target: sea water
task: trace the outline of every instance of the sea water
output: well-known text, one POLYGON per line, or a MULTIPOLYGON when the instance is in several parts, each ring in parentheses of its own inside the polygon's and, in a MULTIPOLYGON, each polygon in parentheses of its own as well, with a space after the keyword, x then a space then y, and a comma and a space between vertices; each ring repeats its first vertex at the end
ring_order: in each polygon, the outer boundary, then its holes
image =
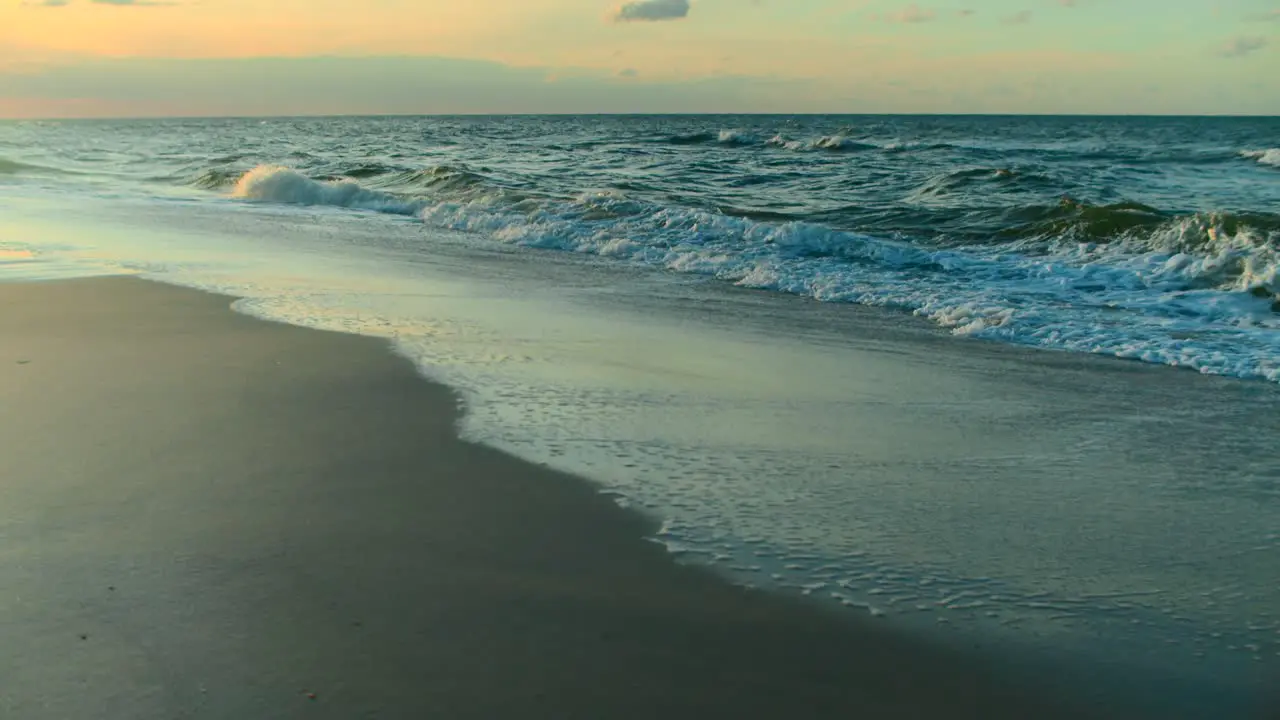
POLYGON ((684 561, 709 565, 740 583, 803 596, 856 615, 968 641, 1022 645, 1155 677, 1175 677, 1207 698, 1243 697, 1280 664, 1280 387, 1280 124, 1270 119, 794 117, 570 117, 558 118, 369 118, 0 123, 0 279, 44 279, 122 272, 232 294, 239 310, 264 318, 388 338, 426 373, 459 389, 467 437, 591 478, 614 497, 662 522, 654 537, 684 561))

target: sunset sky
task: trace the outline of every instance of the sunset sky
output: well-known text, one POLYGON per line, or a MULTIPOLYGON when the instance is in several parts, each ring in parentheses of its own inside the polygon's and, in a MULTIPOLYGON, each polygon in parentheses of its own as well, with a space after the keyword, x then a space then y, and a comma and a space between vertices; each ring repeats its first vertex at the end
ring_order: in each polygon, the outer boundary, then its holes
POLYGON ((944 0, 914 4, 876 0, 643 0, 624 5, 591 0, 0 0, 0 117, 522 112, 918 112, 1280 114, 1280 0, 944 0))

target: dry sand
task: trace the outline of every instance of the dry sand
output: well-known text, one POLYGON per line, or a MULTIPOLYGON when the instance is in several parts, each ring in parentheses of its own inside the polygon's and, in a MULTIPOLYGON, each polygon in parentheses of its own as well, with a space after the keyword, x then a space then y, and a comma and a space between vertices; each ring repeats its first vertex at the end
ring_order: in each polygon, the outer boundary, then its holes
POLYGON ((679 566, 659 547, 642 539, 652 526, 598 494, 589 484, 460 440, 455 436, 456 402, 448 389, 425 381, 380 341, 265 323, 231 313, 227 298, 122 278, 0 285, 0 717, 21 720, 193 718, 531 718, 1084 717, 986 670, 978 658, 960 657, 895 636, 877 620, 857 623, 781 597, 734 587, 700 570, 679 566))

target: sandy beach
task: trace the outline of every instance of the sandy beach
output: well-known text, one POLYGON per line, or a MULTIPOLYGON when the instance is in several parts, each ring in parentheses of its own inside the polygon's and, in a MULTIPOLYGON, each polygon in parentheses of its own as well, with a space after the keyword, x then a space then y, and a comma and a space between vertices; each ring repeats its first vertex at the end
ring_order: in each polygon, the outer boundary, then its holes
POLYGON ((1098 708, 1075 708, 988 670, 982 661, 902 640, 876 619, 857 624, 772 594, 734 587, 705 572, 677 565, 661 547, 642 539, 652 526, 582 482, 456 438, 457 401, 447 388, 424 381, 380 341, 267 323, 232 313, 227 298, 122 277, 0 285, 0 430, 4 463, 0 508, 0 717, 24 719, 268 718, 1037 717, 1088 717, 1098 708))

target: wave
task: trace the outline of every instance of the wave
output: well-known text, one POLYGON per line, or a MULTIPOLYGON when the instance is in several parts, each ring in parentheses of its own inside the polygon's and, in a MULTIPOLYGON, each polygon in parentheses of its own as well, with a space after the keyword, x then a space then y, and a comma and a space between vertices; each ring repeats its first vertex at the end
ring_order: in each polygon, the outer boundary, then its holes
POLYGON ((1275 167, 1280 167, 1280 148, 1273 148, 1262 150, 1248 150, 1239 152, 1240 156, 1257 161, 1258 163, 1275 167))
POLYGON ((958 149, 976 150, 981 148, 938 142, 899 141, 895 141, 879 146, 884 152, 894 153, 898 153, 921 150, 935 150, 958 149))
MULTIPOLYGON (((459 192, 489 184, 489 179, 464 167, 445 165, 416 170, 392 165, 368 164, 348 166, 324 167, 322 171, 305 174, 283 166, 261 165, 248 171, 219 164, 196 174, 185 176, 181 184, 198 189, 216 191, 234 188, 235 196, 250 199, 316 205, 334 204, 340 206, 380 210, 384 203, 397 209, 413 197, 428 192, 459 192), (382 192, 386 197, 375 198, 352 189, 356 185, 371 193, 382 192)), ((174 176, 152 178, 157 181, 174 181, 174 176)))
POLYGON ((887 153, 897 153, 939 151, 950 151, 974 157, 1006 160, 1012 156, 1024 156, 1057 160, 1090 161, 1107 161, 1129 165, 1145 166, 1171 164, 1212 165, 1231 161, 1245 154, 1232 151, 1214 150, 1171 150, 1160 146, 1138 148, 1123 145, 1091 149, 1032 144, 1016 145, 1004 143, 987 143, 967 141, 940 142, 936 141, 894 141, 877 145, 887 153))
POLYGON ((397 190, 403 192, 411 193, 429 190, 439 192, 454 192, 466 190, 484 185, 489 182, 488 178, 460 166, 443 165, 419 170, 406 170, 391 173, 377 179, 377 187, 397 190))
POLYGON ((35 164, 15 161, 6 158, 0 157, 0 176, 7 175, 42 174, 71 174, 70 172, 51 167, 35 164))
POLYGON ((597 255, 640 265, 711 276, 743 286, 809 296, 825 302, 847 302, 900 309, 925 317, 956 334, 1103 354, 1192 368, 1203 372, 1280 381, 1280 256, 1273 236, 1223 216, 1197 215, 1167 219, 1149 232, 1108 244, 1065 242, 1024 250, 1015 244, 950 248, 931 247, 801 222, 765 222, 699 210, 648 205, 611 194, 589 194, 570 202, 548 202, 517 208, 485 201, 437 202, 423 209, 422 220, 432 226, 477 233, 508 244, 597 255))
POLYGON ((881 151, 892 153, 920 150, 955 149, 962 146, 938 142, 878 142, 850 137, 854 129, 848 128, 834 134, 805 139, 789 138, 779 132, 767 139, 739 129, 724 129, 717 132, 701 132, 669 136, 660 141, 667 144, 689 146, 713 144, 746 147, 761 145, 796 152, 838 152, 881 151))
POLYGON ((759 140, 752 135, 741 130, 732 129, 722 130, 716 135, 716 142, 723 145, 751 145, 758 144, 759 140))
POLYGON ((696 248, 705 261, 708 249, 714 249, 716 276, 737 265, 736 256, 750 262, 764 255, 858 263, 873 262, 902 270, 945 271, 960 256, 989 257, 1013 254, 1029 268, 1047 260, 1083 266, 1101 262, 1119 267, 1141 258, 1154 264, 1121 284, 1127 287, 1142 286, 1163 291, 1211 289, 1280 298, 1280 233, 1280 217, 1198 214, 1165 218, 1150 226, 1134 226, 1103 244, 1088 244, 1060 235, 1036 244, 1024 242, 949 248, 932 247, 836 229, 774 214, 764 214, 726 208, 718 212, 653 205, 610 194, 590 194, 571 202, 543 201, 534 208, 506 209, 487 198, 470 202, 442 201, 424 208, 424 221, 453 229, 482 232, 514 244, 614 256, 636 253, 643 259, 679 256, 680 270, 702 264, 681 253, 696 248))
POLYGON ((681 135, 676 135, 666 138, 664 142, 674 145, 696 145, 708 143, 716 140, 717 136, 713 134, 704 132, 681 135))
POLYGON ((1006 230, 1002 234, 1007 238, 1025 238, 1033 240, 1066 240, 1072 242, 1107 242, 1135 229, 1154 228, 1171 217, 1153 207, 1134 202, 1123 202, 1100 205, 1085 203, 1065 195, 1056 205, 1032 205, 1004 210, 1006 230))
POLYGON ((884 306, 918 314, 957 334, 1112 355, 1193 368, 1203 372, 1280 380, 1280 215, 1205 213, 1178 215, 1136 203, 1093 206, 1066 199, 1057 206, 1023 209, 1032 221, 1022 236, 981 245, 942 247, 730 208, 719 211, 669 205, 637 199, 620 192, 591 192, 567 199, 512 193, 460 168, 446 167, 388 175, 398 186, 419 188, 417 195, 381 191, 349 180, 321 181, 284 167, 260 166, 240 177, 230 194, 246 200, 341 207, 416 217, 429 226, 483 235, 486 239, 524 247, 586 253, 634 264, 714 277, 743 286, 809 296, 820 301, 884 306))
POLYGON ((1005 167, 970 167, 938 175, 931 178, 914 192, 915 197, 941 197, 953 194, 972 192, 975 187, 988 186, 1002 187, 1011 186, 1046 187, 1054 184, 1053 179, 1041 174, 1005 167))
POLYGON ((765 141, 757 136, 738 129, 726 129, 713 133, 706 132, 671 136, 665 139, 665 143, 683 146, 713 144, 744 147, 763 146, 778 148, 798 152, 813 152, 817 151, 844 152, 883 149, 881 145, 858 141, 842 134, 829 135, 807 140, 791 140, 778 133, 765 141))
MULTIPOLYGON (((1041 147, 999 148, 960 143, 935 141, 881 141, 853 138, 854 129, 847 128, 833 134, 801 139, 789 138, 779 132, 765 139, 741 129, 725 129, 715 132, 699 132, 665 137, 659 142, 681 146, 709 145, 713 144, 745 147, 762 145, 797 152, 837 152, 880 151, 887 153, 903 153, 921 151, 947 150, 1004 156, 1012 152, 1059 154, 1084 157, 1137 160, 1130 156, 1113 152, 1080 154, 1075 150, 1061 150, 1041 147)), ((1220 161, 1224 156, 1214 155, 1206 160, 1220 161)), ((1160 162, 1173 161, 1177 158, 1159 158, 1160 162)), ((1181 158, 1188 161, 1195 158, 1181 158)))
POLYGON ((210 169, 188 179, 185 184, 199 189, 210 190, 219 190, 231 187, 243 176, 243 172, 230 169, 210 169))
POLYGON ((1214 235, 1234 235, 1246 229, 1256 232, 1269 244, 1280 244, 1280 215, 1265 213, 1209 213, 1183 214, 1167 212, 1137 202, 1123 202, 1098 205, 1081 202, 1065 196, 1055 205, 1012 208, 1002 211, 1003 238, 1055 244, 1066 243, 1092 243, 1101 244, 1133 242, 1135 237, 1164 237, 1162 229, 1176 226, 1184 228, 1179 241, 1181 250, 1191 250, 1212 245, 1214 235))
POLYGON ((790 140, 781 135, 777 135, 767 141, 768 145, 796 152, 813 152, 817 151, 836 152, 849 152, 881 149, 878 145, 857 141, 843 135, 838 135, 823 136, 813 140, 790 140))
POLYGON ((260 166, 246 173, 237 180, 232 191, 233 197, 247 200, 264 201, 311 206, 329 206, 403 215, 412 215, 420 211, 423 203, 385 192, 365 188, 350 180, 328 181, 315 180, 291 169, 280 166, 260 166))
MULTIPOLYGON (((248 146, 238 133, 203 146, 181 137, 151 164, 134 169, 139 140, 113 155, 128 167, 116 176, 97 171, 103 189, 136 180, 176 183, 257 203, 327 206, 419 219, 429 226, 481 233, 485 241, 585 253, 829 301, 888 306, 919 314, 959 334, 1151 359, 1216 372, 1262 376, 1280 373, 1280 314, 1271 310, 1280 292, 1277 276, 1280 221, 1269 185, 1247 182, 1247 175, 1274 170, 1280 151, 1255 140, 1206 141, 1159 132, 1137 133, 1129 124, 1106 133, 978 132, 965 123, 876 121, 844 129, 839 121, 674 120, 666 132, 654 132, 652 119, 604 126, 480 123, 483 132, 459 131, 456 150, 438 151, 435 122, 392 133, 366 129, 325 136, 260 137, 248 146), (1210 174, 1130 167, 1155 159, 1172 163, 1221 161, 1210 174), (1214 207, 1268 209, 1272 212, 1193 212, 1214 207), (1264 329, 1278 339, 1259 340, 1264 329)), ((0 148, 24 160, 61 157, 0 148)), ((76 154, 49 164, 80 167, 76 154)), ((6 172, 39 172, 10 162, 6 172)))
POLYGON ((758 138, 742 130, 736 129, 723 129, 715 133, 707 132, 702 132, 670 136, 664 142, 675 145, 700 145, 704 144, 737 145, 744 146, 760 144, 758 138))
POLYGON ((1123 268, 1139 258, 1148 265, 1143 271, 1141 281, 1145 289, 1163 292, 1187 292, 1205 290, 1244 294, 1280 303, 1280 222, 1280 218, 1264 216, 1242 216, 1223 213, 1197 213, 1166 219, 1153 227, 1128 231, 1106 243, 1073 243, 1064 238, 1055 239, 1048 247, 1050 254, 1083 265, 1101 264, 1123 268))
POLYGON ((348 178, 356 179, 373 178, 390 174, 400 171, 399 167, 375 163, 369 164, 361 164, 340 169, 336 174, 348 178))
MULTIPOLYGON (((592 242, 618 234, 651 247, 672 248, 692 242, 721 244, 721 251, 750 253, 753 242, 808 258, 865 259, 868 247, 892 247, 895 258, 915 257, 920 267, 932 266, 932 252, 1017 253, 1028 258, 1164 254, 1218 259, 1202 268, 1220 278, 1210 286, 1242 290, 1265 286, 1280 294, 1274 275, 1280 259, 1280 215, 1261 213, 1172 213, 1131 201, 1097 206, 1064 197, 1058 204, 997 210, 1010 222, 1003 236, 981 244, 966 243, 931 248, 918 242, 891 241, 811 222, 791 214, 725 206, 712 210, 667 205, 634 199, 620 191, 588 193, 571 200, 509 191, 464 168, 451 166, 388 173, 366 187, 351 180, 316 179, 286 167, 263 165, 230 180, 224 171, 208 171, 200 178, 211 187, 231 186, 231 195, 245 200, 340 207, 403 215, 418 215, 456 229, 500 232, 502 238, 522 237, 520 243, 541 247, 559 243, 562 249, 591 252, 591 243, 583 244, 584 231, 592 242)), ((1009 182, 1019 179, 1018 171, 1005 168, 972 168, 945 175, 940 183, 1009 182)), ((1181 270, 1188 287, 1206 287, 1206 276, 1187 266, 1181 270)))

